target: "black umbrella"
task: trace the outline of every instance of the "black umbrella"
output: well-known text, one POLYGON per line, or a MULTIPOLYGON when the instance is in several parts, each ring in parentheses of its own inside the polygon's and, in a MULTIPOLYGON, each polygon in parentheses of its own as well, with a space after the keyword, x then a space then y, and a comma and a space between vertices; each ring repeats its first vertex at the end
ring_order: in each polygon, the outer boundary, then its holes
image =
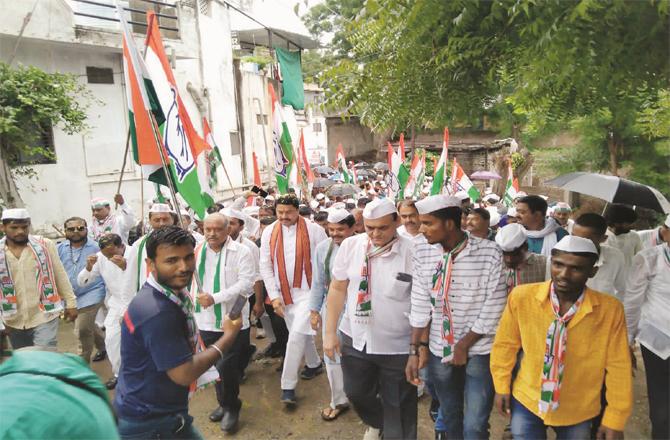
POLYGON ((363 162, 356 163, 354 166, 354 168, 368 168, 372 165, 366 162, 362 161, 363 162))
POLYGON ((363 169, 360 169, 356 171, 357 176, 360 177, 374 177, 378 174, 375 171, 363 169))
POLYGON ((383 162, 378 162, 374 164, 373 168, 376 170, 384 171, 388 171, 388 164, 387 164, 383 162))
POLYGON ((315 168, 313 170, 320 174, 332 174, 336 172, 337 171, 333 168, 329 166, 325 165, 322 165, 315 168))
POLYGON ((326 178, 316 178, 313 184, 313 187, 318 188, 327 188, 331 186, 336 183, 334 181, 326 178))
POLYGON ((611 203, 618 203, 643 207, 670 215, 670 202, 656 189, 639 183, 618 177, 593 173, 579 172, 574 172, 554 178, 544 183, 548 185, 559 187, 571 191, 599 198, 611 203))
POLYGON ((352 184, 342 183, 333 185, 328 188, 326 192, 329 196, 333 197, 338 196, 344 197, 353 195, 359 193, 359 188, 352 184))

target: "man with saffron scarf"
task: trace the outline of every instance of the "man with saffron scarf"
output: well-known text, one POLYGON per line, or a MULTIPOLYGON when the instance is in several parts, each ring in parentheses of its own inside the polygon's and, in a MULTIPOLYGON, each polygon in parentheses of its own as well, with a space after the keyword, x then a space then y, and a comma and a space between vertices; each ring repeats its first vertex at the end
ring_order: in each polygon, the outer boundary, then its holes
POLYGON ((503 414, 512 416, 511 429, 515 439, 546 439, 546 429, 550 426, 555 430, 558 438, 590 439, 592 419, 600 413, 602 383, 606 385, 606 408, 596 437, 600 439, 622 439, 624 427, 632 409, 632 387, 631 364, 623 306, 620 301, 608 294, 597 292, 587 287, 587 280, 595 274, 599 251, 590 239, 574 236, 566 236, 552 249, 551 264, 551 281, 518 286, 512 291, 498 328, 491 356, 491 370, 496 391, 495 405, 503 414), (512 380, 512 373, 520 350, 524 352, 518 375, 512 380))
POLYGON ((64 310, 65 318, 73 322, 77 316, 76 299, 67 275, 59 258, 54 245, 49 239, 29 234, 31 224, 29 212, 24 209, 5 209, 2 213, 2 230, 5 235, 0 241, 0 317, 6 325, 13 349, 34 345, 56 347, 59 318, 59 314, 64 310))
POLYGON ((261 236, 260 271, 275 313, 286 320, 289 333, 281 380, 282 395, 280 400, 289 406, 297 403, 295 391, 298 381, 298 372, 304 355, 306 366, 301 375, 302 379, 311 379, 321 372, 323 367, 314 342, 315 333, 310 324, 310 291, 312 280, 312 268, 311 259, 317 245, 328 237, 320 226, 305 219, 299 215, 299 200, 294 194, 280 196, 276 201, 277 221, 265 228, 261 236))
POLYGON ((378 198, 366 205, 363 211, 366 233, 345 239, 340 246, 331 271, 332 278, 327 298, 327 314, 325 328, 324 353, 333 360, 340 352, 346 394, 362 421, 369 426, 364 438, 413 439, 417 438, 417 390, 404 380, 404 368, 413 349, 410 345, 411 326, 407 316, 410 310, 410 292, 412 284, 413 253, 414 241, 398 235, 399 218, 395 205, 390 199, 378 198), (337 335, 338 320, 345 309, 340 326, 342 344, 337 335))
POLYGON ((411 346, 419 354, 410 356, 407 365, 407 380, 415 384, 419 384, 418 369, 427 364, 429 380, 437 395, 445 430, 436 430, 435 439, 454 438, 488 438, 488 422, 493 403, 494 391, 489 365, 490 352, 496 328, 505 305, 506 296, 505 277, 502 272, 503 260, 501 251, 493 241, 466 234, 461 228, 461 200, 455 196, 434 195, 417 202, 421 225, 420 229, 428 243, 417 245, 415 251, 414 276, 411 298, 412 306, 410 321, 413 328, 411 346))

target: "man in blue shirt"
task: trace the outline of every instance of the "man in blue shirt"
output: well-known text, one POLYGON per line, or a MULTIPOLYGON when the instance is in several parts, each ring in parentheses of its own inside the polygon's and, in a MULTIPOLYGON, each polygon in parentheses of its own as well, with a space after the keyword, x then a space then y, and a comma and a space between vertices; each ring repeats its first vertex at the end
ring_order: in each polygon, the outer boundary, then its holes
POLYGON ((519 221, 526 229, 528 238, 527 239, 529 251, 536 254, 543 255, 550 259, 553 247, 564 237, 569 234, 553 217, 546 217, 548 206, 546 200, 539 196, 535 195, 530 195, 521 198, 516 203, 516 215, 519 221))
POLYGON ((91 356, 94 345, 98 352, 92 361, 98 361, 104 359, 105 353, 104 333, 94 322, 99 309, 103 305, 106 293, 106 288, 101 278, 83 287, 79 287, 77 280, 78 275, 86 265, 88 256, 96 254, 100 249, 96 243, 88 239, 88 228, 85 220, 78 217, 72 217, 65 221, 64 227, 67 240, 60 243, 57 249, 59 257, 67 273, 75 294, 77 301, 78 316, 75 322, 75 334, 80 342, 80 355, 87 364, 91 361, 91 356))
POLYGON ((166 226, 152 232, 146 243, 147 262, 150 272, 148 279, 132 301, 123 317, 121 333, 121 366, 114 404, 119 420, 119 432, 123 439, 167 438, 196 439, 203 438, 193 424, 193 419, 188 413, 188 396, 198 378, 224 356, 224 352, 232 346, 241 327, 242 319, 225 319, 223 323, 223 336, 203 350, 196 350, 197 331, 191 298, 186 288, 190 285, 196 265, 194 252, 195 242, 190 233, 176 226, 166 226))

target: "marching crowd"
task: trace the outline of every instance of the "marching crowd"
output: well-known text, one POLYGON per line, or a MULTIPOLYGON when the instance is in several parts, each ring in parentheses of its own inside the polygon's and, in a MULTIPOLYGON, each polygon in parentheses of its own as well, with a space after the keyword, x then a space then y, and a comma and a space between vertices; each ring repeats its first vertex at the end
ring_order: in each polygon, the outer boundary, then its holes
MULTIPOLYGON (((189 394, 204 383, 214 382, 216 397, 209 419, 230 434, 238 428, 242 404, 238 391, 253 357, 281 357, 281 405, 301 404, 298 385, 326 371, 331 401, 320 416, 330 422, 351 407, 368 427, 363 438, 408 439, 417 438, 418 396, 429 393, 436 439, 489 438, 489 416, 494 407, 511 418, 506 434, 516 439, 544 439, 550 426, 559 439, 621 438, 633 404, 632 380, 636 341, 640 347, 647 380, 652 438, 670 439, 668 423, 670 378, 670 216, 657 228, 635 232, 636 210, 622 205, 610 205, 604 215, 586 212, 576 216, 565 202, 549 204, 544 196, 520 194, 508 209, 494 193, 472 201, 464 192, 393 201, 383 181, 364 184, 359 195, 331 198, 317 190, 305 204, 294 194, 259 196, 253 193, 214 207, 202 222, 186 210, 176 212, 169 203, 154 202, 140 223, 122 195, 91 201, 92 218, 71 217, 64 224, 65 239, 58 244, 31 233, 30 213, 25 209, 3 210, 0 267, 2 324, 15 353, 0 366, 0 391, 3 397, 0 437, 22 438, 35 433, 19 412, 32 412, 30 405, 7 406, 12 392, 19 392, 15 371, 23 371, 25 384, 64 372, 50 365, 52 352, 18 350, 30 346, 56 348, 60 317, 73 322, 84 363, 109 359, 113 374, 105 385, 116 392, 113 404, 117 424, 100 436, 129 438, 201 438, 188 411, 189 394), (261 353, 251 343, 251 327, 271 342, 261 353), (317 331, 321 334, 323 359, 317 348, 317 331)), ((90 418, 97 430, 107 427, 98 416, 90 418)), ((81 389, 101 391, 89 383, 81 389)))

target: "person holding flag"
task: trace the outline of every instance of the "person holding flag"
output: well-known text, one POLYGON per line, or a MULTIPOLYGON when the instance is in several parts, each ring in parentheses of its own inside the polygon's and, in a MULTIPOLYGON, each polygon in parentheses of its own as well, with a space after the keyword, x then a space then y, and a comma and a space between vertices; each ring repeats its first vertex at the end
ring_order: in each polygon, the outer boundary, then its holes
POLYGON ((410 346, 410 355, 406 369, 407 380, 416 385, 420 384, 419 369, 427 365, 429 380, 439 400, 441 416, 447 431, 436 431, 436 439, 469 438, 489 438, 489 417, 493 404, 494 391, 489 365, 490 352, 496 328, 507 298, 503 273, 502 253, 494 242, 470 236, 461 230, 461 200, 453 196, 435 194, 415 203, 422 223, 420 229, 427 242, 416 243, 412 288, 410 322, 413 328, 410 346))

